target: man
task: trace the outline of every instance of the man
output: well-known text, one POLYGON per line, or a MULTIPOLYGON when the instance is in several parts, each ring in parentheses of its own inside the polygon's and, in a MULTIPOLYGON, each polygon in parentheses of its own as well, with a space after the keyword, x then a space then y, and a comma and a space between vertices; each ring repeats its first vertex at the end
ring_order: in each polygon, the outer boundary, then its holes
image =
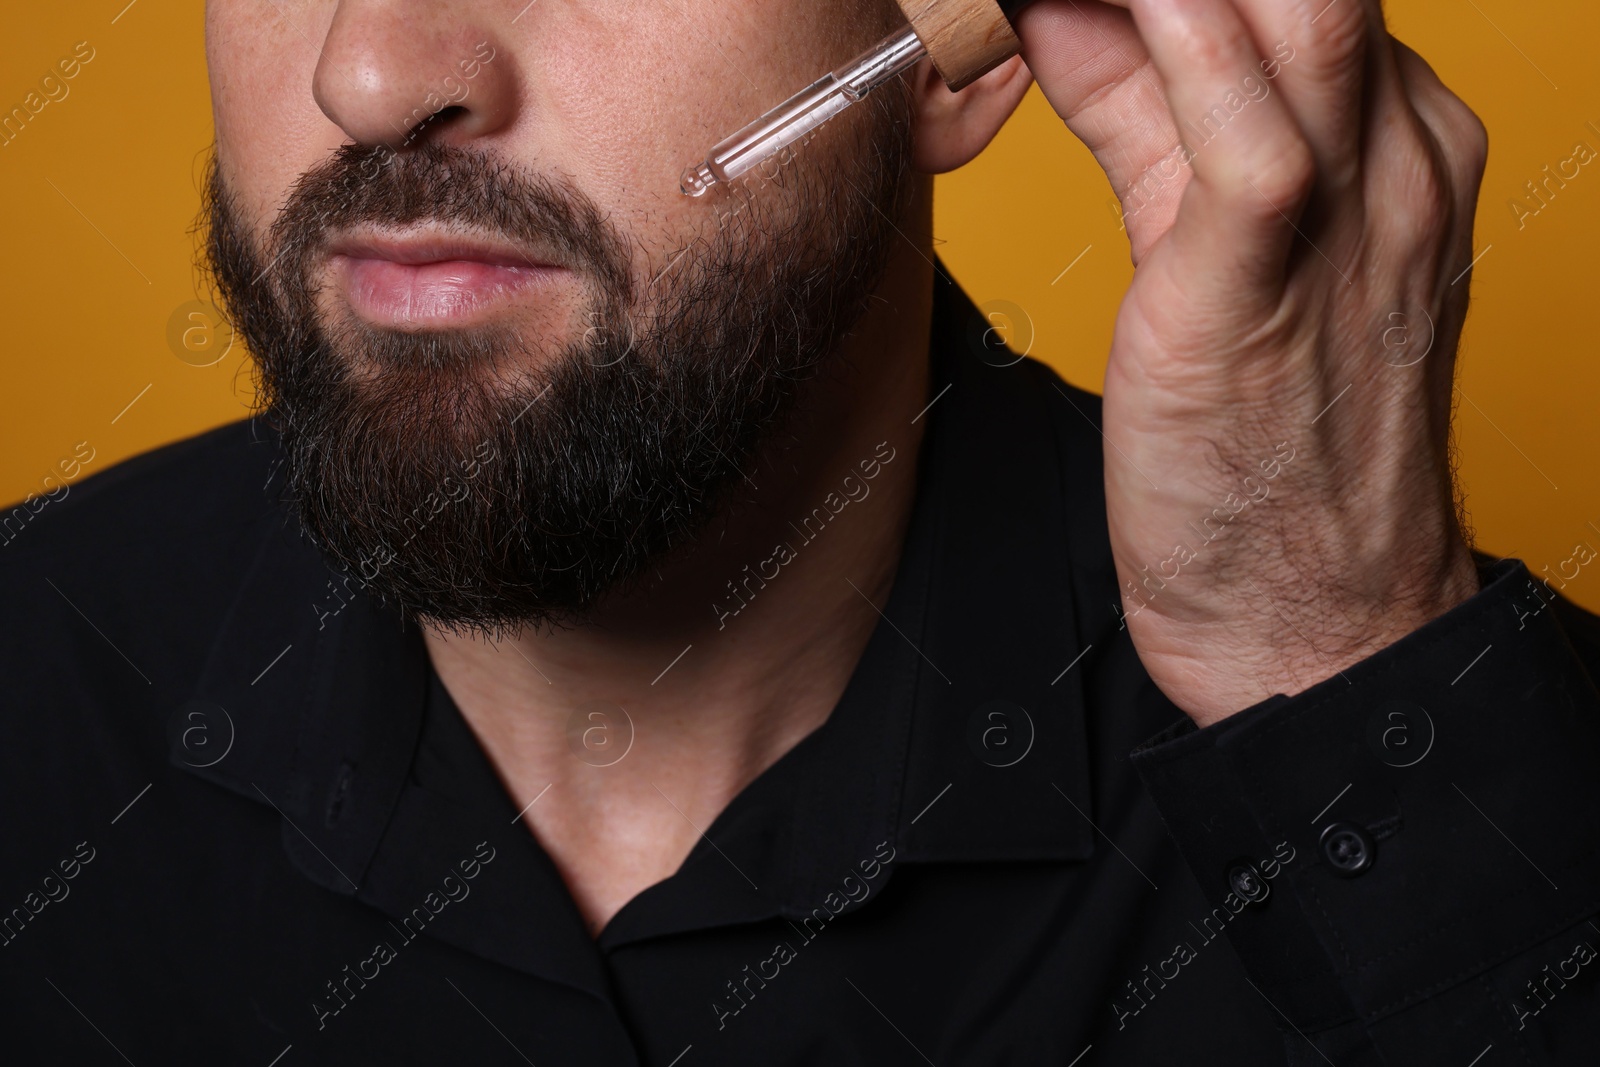
POLYGON ((1600 880, 1596 623, 1514 562, 1473 557, 1452 488, 1449 413, 1485 134, 1418 56, 1385 34, 1377 0, 1040 0, 1016 20, 1025 53, 956 95, 925 65, 735 187, 684 198, 677 177, 713 141, 900 24, 890 2, 211 1, 206 14, 218 144, 207 193, 210 267, 258 363, 267 411, 97 475, 6 548, 4 1041, 18 1062, 712 1064, 1584 1063, 1593 1058, 1600 880), (930 178, 977 155, 1035 79, 1121 195, 1136 273, 1118 323, 1102 402, 1005 351, 932 256, 930 178), (1400 321, 1416 330, 1421 357, 1396 360, 1384 337, 1400 321))

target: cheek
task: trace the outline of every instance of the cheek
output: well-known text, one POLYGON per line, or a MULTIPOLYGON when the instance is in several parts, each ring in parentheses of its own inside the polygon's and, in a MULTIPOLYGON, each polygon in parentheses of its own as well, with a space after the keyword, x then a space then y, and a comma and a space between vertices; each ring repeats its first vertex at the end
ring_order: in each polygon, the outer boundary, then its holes
POLYGON ((684 168, 703 159, 711 147, 878 38, 878 24, 863 25, 844 35, 838 29, 852 20, 834 0, 762 0, 758 3, 712 3, 707 0, 686 1, 631 8, 624 22, 605 5, 551 8, 539 36, 530 38, 522 120, 513 134, 519 158, 549 162, 568 175, 643 246, 640 251, 658 262, 679 252, 686 237, 715 222, 711 203, 685 197, 678 187, 684 168))
POLYGON ((680 175, 693 159, 726 134, 712 132, 703 122, 688 122, 672 102, 631 100, 615 92, 616 86, 605 86, 603 91, 581 94, 565 102, 560 133, 551 133, 562 142, 553 152, 576 182, 617 225, 639 242, 638 252, 655 260, 676 252, 678 235, 690 233, 700 222, 706 206, 683 195, 679 189, 680 175))
POLYGON ((206 49, 219 163, 247 216, 264 227, 274 218, 289 185, 347 139, 322 113, 310 91, 318 58, 315 42, 324 38, 331 13, 312 5, 298 5, 290 18, 247 0, 211 0, 206 11, 206 49))
POLYGON ((796 88, 795 77, 771 64, 749 64, 756 88, 729 66, 729 57, 762 53, 750 13, 732 4, 720 12, 695 0, 687 13, 677 3, 635 8, 642 13, 624 24, 585 11, 581 4, 551 12, 543 28, 548 38, 532 44, 521 119, 513 133, 517 157, 551 164, 566 174, 620 226, 649 247, 640 250, 653 256, 672 251, 673 236, 693 228, 706 208, 679 192, 680 175, 716 143, 796 88), (701 18, 699 32, 693 32, 686 18, 701 18))

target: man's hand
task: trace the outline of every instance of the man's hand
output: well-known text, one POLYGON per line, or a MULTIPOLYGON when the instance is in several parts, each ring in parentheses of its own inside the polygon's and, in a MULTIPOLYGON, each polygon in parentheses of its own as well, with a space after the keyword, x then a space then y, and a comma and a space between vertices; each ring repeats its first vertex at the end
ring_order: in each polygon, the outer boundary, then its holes
POLYGON ((1119 315, 1104 388, 1107 508, 1127 627, 1142 660, 1160 689, 1203 726, 1276 693, 1296 693, 1384 647, 1478 591, 1475 568, 1458 523, 1449 441, 1455 351, 1466 309, 1474 211, 1487 151, 1483 126, 1416 54, 1387 35, 1378 0, 1040 0, 1018 19, 1024 55, 1046 97, 1104 167, 1120 199, 1137 270, 1119 315))

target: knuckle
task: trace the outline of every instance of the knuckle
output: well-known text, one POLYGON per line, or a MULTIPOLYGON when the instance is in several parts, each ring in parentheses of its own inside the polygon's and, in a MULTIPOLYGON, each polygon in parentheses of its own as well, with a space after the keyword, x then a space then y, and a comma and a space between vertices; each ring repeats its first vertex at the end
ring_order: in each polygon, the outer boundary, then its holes
POLYGON ((1447 103, 1446 111, 1451 123, 1451 153, 1461 160, 1468 174, 1480 178, 1486 168, 1489 151, 1489 133, 1486 125, 1471 107, 1452 94, 1447 103))
POLYGON ((1301 138, 1288 139, 1270 155, 1257 165, 1251 179, 1260 195, 1271 203, 1262 209, 1273 212, 1300 206, 1309 198, 1317 178, 1316 160, 1310 146, 1301 138))
POLYGON ((1231 72, 1242 56, 1254 52, 1254 45, 1242 28, 1224 30, 1212 23, 1190 18, 1174 27, 1178 46, 1187 62, 1193 69, 1204 72, 1231 72))
POLYGON ((1481 177, 1488 160, 1489 138, 1486 126, 1474 110, 1442 82, 1429 64, 1416 52, 1397 41, 1394 45, 1413 108, 1429 135, 1434 139, 1455 173, 1464 174, 1475 182, 1481 177))

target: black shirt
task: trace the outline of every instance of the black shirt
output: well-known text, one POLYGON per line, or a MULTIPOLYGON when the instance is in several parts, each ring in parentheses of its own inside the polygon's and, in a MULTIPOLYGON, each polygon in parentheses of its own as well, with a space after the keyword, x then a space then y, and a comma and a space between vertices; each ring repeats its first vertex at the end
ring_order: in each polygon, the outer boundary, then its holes
POLYGON ((5 1063, 388 1064, 940 1064, 1579 1064, 1600 1056, 1600 712, 1597 621, 1534 583, 1518 561, 1484 562, 1484 592, 1401 642, 1293 699, 1279 697, 1199 731, 1152 686, 1123 628, 1105 523, 1098 400, 1028 359, 1001 369, 981 359, 984 324, 959 292, 941 282, 935 321, 933 402, 905 553, 881 621, 831 717, 732 800, 676 873, 633 898, 595 939, 430 666, 418 630, 337 580, 279 503, 280 453, 271 429, 250 420, 144 455, 72 487, 0 546, 4 710, 0 738, 0 1043, 5 1063))

